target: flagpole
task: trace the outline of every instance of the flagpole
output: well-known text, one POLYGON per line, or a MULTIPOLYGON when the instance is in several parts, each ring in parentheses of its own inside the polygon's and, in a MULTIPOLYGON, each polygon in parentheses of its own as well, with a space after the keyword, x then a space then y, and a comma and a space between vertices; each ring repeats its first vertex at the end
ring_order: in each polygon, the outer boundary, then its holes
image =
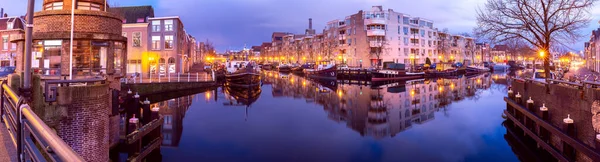
POLYGON ((72 80, 73 80, 73 45, 74 27, 74 16, 75 4, 75 0, 72 1, 71 16, 71 23, 70 40, 70 52, 69 69, 69 79, 72 80))

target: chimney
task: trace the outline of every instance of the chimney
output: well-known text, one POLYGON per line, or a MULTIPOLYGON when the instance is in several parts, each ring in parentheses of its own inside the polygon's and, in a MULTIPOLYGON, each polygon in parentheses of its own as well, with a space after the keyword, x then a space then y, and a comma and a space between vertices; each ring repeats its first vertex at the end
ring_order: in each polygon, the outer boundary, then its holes
POLYGON ((309 18, 309 29, 312 29, 312 18, 309 18))
POLYGON ((0 8, 0 18, 3 18, 4 14, 4 9, 2 8, 0 8))

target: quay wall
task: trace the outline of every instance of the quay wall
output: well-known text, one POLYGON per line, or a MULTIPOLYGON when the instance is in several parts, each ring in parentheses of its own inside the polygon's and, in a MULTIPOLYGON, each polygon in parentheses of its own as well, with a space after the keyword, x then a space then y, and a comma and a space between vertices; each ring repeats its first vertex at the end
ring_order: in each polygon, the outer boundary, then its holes
POLYGON ((174 92, 184 90, 203 88, 214 87, 219 85, 215 82, 168 82, 164 83, 146 83, 126 84, 122 84, 122 89, 121 93, 125 93, 129 90, 133 91, 133 93, 137 93, 142 96, 157 94, 162 93, 174 92))
MULTIPOLYGON (((566 130, 566 124, 564 124, 563 119, 570 115, 570 118, 574 120, 575 132, 574 138, 580 140, 585 144, 592 148, 596 148, 595 143, 595 139, 597 132, 595 131, 592 118, 595 114, 592 108, 594 101, 600 100, 600 89, 596 88, 584 88, 560 84, 546 84, 531 82, 523 82, 513 81, 511 85, 514 93, 522 95, 522 105, 525 105, 530 96, 534 103, 534 108, 533 113, 539 116, 543 116, 539 108, 544 104, 548 109, 549 119, 549 123, 562 130, 566 130)), ((550 139, 550 143, 556 150, 563 151, 563 141, 554 135, 551 135, 550 139)), ((586 161, 591 161, 588 157, 583 154, 578 152, 576 158, 586 161)))

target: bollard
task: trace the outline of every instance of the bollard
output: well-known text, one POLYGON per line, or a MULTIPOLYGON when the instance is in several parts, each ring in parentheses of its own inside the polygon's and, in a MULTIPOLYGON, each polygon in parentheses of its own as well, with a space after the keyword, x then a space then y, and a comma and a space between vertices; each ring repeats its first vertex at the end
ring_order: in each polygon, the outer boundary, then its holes
POLYGON ((535 112, 534 106, 534 102, 530 96, 529 99, 527 101, 527 106, 526 104, 527 109, 531 111, 531 112, 535 112))
MULTIPOLYGON (((574 123, 573 119, 570 118, 570 114, 568 114, 568 117, 564 119, 563 120, 563 121, 565 125, 564 127, 565 129, 564 131, 566 132, 568 136, 575 137, 575 132, 574 123)), ((575 149, 570 145, 564 141, 563 142, 563 153, 567 158, 568 159, 575 161, 575 149)))
POLYGON ((133 98, 134 98, 133 100, 133 104, 131 105, 132 107, 130 108, 135 116, 140 116, 140 97, 138 93, 136 91, 136 93, 133 98))
POLYGON ((548 109, 545 105, 545 102, 541 108, 540 106, 540 111, 542 112, 542 116, 541 114, 543 120, 546 121, 548 121, 549 116, 548 115, 548 109))
POLYGON ((508 93, 508 97, 512 100, 515 100, 514 91, 513 93, 512 87, 509 87, 508 93))
POLYGON ((575 137, 574 122, 574 120, 570 118, 570 114, 568 114, 568 117, 564 119, 563 120, 563 121, 565 125, 564 127, 565 131, 567 134, 568 135, 572 137, 575 137))
POLYGON ((522 97, 518 91, 517 95, 515 95, 516 101, 519 105, 523 105, 522 98, 522 97))
POLYGON ((595 146, 597 147, 595 147, 598 153, 599 150, 600 152, 600 134, 597 134, 595 140, 595 146))
POLYGON ((171 82, 171 78, 170 80, 171 76, 170 78, 171 73, 168 73, 168 82, 171 82))
POLYGON ((158 78, 158 83, 162 82, 161 81, 161 75, 159 71, 158 78))
MULTIPOLYGON (((540 138, 546 142, 549 142, 550 136, 548 130, 542 127, 539 127, 539 134, 540 138)), ((540 111, 542 112, 542 118, 544 121, 548 121, 549 118, 548 113, 548 109, 545 105, 545 103, 544 102, 542 107, 540 107, 540 111)))
MULTIPOLYGON (((135 117, 135 114, 133 117, 128 120, 128 125, 130 129, 126 130, 128 135, 136 131, 139 127, 139 119, 135 117)), ((139 153, 141 149, 141 144, 139 140, 136 140, 136 141, 130 144, 129 147, 128 152, 130 157, 131 157, 139 153)))
POLYGON ((150 111, 151 111, 151 120, 154 120, 159 119, 159 112, 160 108, 158 106, 154 106, 150 111))
POLYGON ((143 112, 142 117, 142 122, 144 125, 147 124, 152 121, 151 117, 150 106, 150 102, 147 97, 146 99, 143 103, 142 108, 143 112))

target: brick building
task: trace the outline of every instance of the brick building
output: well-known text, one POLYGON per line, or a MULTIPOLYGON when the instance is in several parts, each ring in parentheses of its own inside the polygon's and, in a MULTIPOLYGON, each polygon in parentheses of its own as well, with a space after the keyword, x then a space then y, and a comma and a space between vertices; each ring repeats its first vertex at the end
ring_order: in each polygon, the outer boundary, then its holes
MULTIPOLYGON (((35 109, 44 112, 37 115, 43 116, 46 123, 56 123, 51 125, 59 136, 87 161, 109 161, 109 149, 118 139, 118 125, 119 121, 118 110, 111 109, 112 101, 116 101, 116 93, 121 89, 119 79, 124 76, 126 55, 126 38, 122 36, 122 17, 114 13, 106 12, 107 6, 104 0, 77 0, 74 7, 71 0, 44 0, 42 4, 42 10, 34 13, 32 59, 32 71, 41 78, 38 85, 35 79, 32 89, 32 105, 36 105, 35 109), (97 78, 104 80, 93 84, 89 84, 74 86, 59 86, 51 83, 46 85, 47 81, 54 80, 71 79, 75 80, 97 78), (74 13, 73 43, 71 44, 71 13, 74 13), (56 101, 48 100, 51 93, 58 97, 56 101), (54 87, 56 91, 46 91, 54 87), (76 10, 71 10, 72 6, 76 10), (72 48, 72 58, 70 52, 72 48)), ((9 80, 14 80, 24 69, 25 34, 11 35, 10 43, 17 43, 16 74, 11 75, 9 80)))
POLYGON ((16 64, 17 44, 10 41, 12 39, 18 38, 18 36, 24 34, 24 27, 25 25, 23 17, 5 17, 3 10, 0 13, 0 66, 15 66, 16 64))

